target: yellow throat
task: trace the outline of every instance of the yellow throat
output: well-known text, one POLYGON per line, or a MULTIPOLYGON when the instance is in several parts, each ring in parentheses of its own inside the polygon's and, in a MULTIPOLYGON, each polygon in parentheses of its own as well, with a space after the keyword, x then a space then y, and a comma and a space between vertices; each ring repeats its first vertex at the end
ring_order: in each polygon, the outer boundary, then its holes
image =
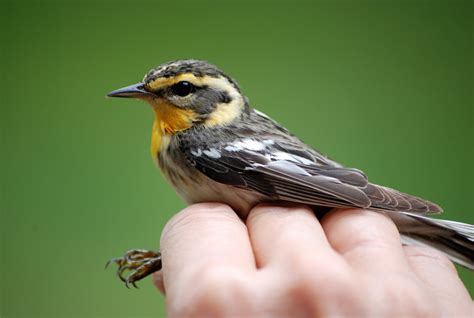
POLYGON ((164 101, 157 102, 154 102, 152 106, 155 113, 155 118, 152 129, 151 148, 151 155, 155 160, 159 152, 167 149, 172 135, 180 131, 190 128, 196 117, 195 113, 189 109, 182 109, 164 101))

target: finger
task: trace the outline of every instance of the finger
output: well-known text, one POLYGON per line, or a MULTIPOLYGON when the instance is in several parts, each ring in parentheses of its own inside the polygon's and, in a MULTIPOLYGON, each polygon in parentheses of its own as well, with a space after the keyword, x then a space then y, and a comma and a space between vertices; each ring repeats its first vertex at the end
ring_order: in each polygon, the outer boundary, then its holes
POLYGON ((168 296, 177 297, 182 293, 192 287, 193 281, 199 277, 202 272, 212 268, 226 268, 245 271, 255 270, 255 262, 247 230, 244 224, 230 207, 219 203, 203 203, 188 207, 173 217, 166 225, 161 237, 161 249, 163 264, 164 287, 168 296))
POLYGON ((412 246, 403 246, 403 249, 409 264, 415 273, 436 298, 438 302, 439 308, 443 311, 441 316, 447 316, 460 317, 473 312, 472 303, 468 292, 461 281, 452 262, 442 253, 432 248, 426 247, 412 246))
POLYGON ((248 229, 258 267, 264 267, 273 263, 290 268, 295 264, 296 260, 303 258, 314 261, 320 260, 325 263, 329 262, 328 258, 337 256, 330 246, 326 238, 323 230, 313 211, 306 206, 283 203, 278 204, 272 203, 271 205, 267 204, 260 204, 250 211, 246 222, 248 229))
POLYGON ((153 273, 152 279, 155 286, 160 292, 161 294, 165 295, 166 293, 165 291, 163 277, 161 269, 160 271, 153 273))
POLYGON ((409 269, 402 248, 399 233, 395 225, 388 217, 376 212, 360 209, 337 209, 330 212, 323 218, 321 222, 328 239, 332 247, 342 255, 350 264, 355 269, 364 272, 376 272, 399 271, 409 269))

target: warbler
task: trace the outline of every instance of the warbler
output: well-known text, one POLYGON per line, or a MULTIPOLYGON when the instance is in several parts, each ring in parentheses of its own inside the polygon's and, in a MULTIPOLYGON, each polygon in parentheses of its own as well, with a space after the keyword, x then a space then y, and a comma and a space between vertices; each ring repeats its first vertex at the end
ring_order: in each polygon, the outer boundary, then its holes
MULTIPOLYGON (((344 167, 304 143, 275 121, 250 106, 249 101, 242 93, 237 82, 215 66, 204 61, 190 59, 168 62, 149 71, 141 82, 110 92, 107 96, 135 98, 145 100, 151 105, 155 116, 151 140, 151 154, 166 178, 187 203, 216 201, 228 204, 244 219, 253 206, 264 201, 289 201, 308 205, 323 213, 320 207, 365 208, 383 213, 394 221, 404 242, 431 246, 443 252, 453 261, 474 271, 474 225, 430 218, 429 214, 443 212, 439 206, 424 199, 406 194, 390 188, 370 183, 366 175, 358 169, 344 167)), ((127 252, 124 257, 110 260, 118 264, 118 275, 127 286, 154 272, 161 269, 161 254, 157 252, 137 249, 127 252), (131 271, 127 278, 122 274, 127 270, 131 271)))

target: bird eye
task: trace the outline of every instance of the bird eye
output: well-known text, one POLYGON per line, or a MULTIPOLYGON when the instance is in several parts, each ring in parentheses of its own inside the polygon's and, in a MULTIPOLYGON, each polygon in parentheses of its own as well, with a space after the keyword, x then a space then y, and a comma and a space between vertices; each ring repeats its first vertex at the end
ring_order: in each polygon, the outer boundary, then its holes
POLYGON ((189 94, 195 90, 195 86, 189 82, 187 81, 181 81, 171 86, 171 89, 174 94, 183 97, 189 94))

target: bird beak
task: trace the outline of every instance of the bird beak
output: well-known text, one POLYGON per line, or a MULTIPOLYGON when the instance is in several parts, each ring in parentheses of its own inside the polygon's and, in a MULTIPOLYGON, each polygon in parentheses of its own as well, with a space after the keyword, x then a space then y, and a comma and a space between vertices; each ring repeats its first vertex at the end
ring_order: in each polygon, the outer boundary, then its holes
POLYGON ((143 97, 154 95, 154 94, 146 90, 143 83, 138 83, 132 85, 115 90, 107 94, 108 97, 116 97, 135 98, 145 98, 143 97))

